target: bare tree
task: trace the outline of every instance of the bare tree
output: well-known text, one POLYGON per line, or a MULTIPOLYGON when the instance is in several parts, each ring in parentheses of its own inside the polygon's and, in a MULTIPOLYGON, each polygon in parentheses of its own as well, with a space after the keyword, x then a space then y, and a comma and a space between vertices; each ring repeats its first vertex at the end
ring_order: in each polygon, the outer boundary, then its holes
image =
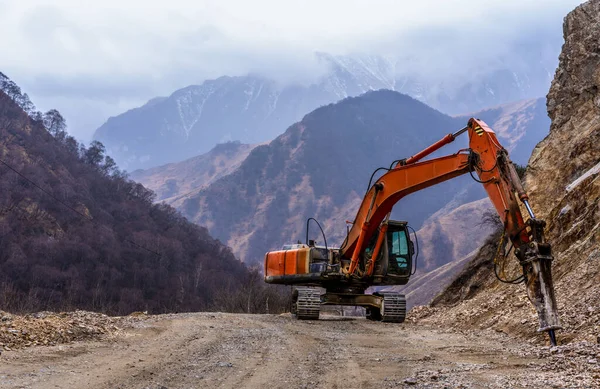
POLYGON ((105 157, 105 151, 106 151, 105 147, 100 141, 95 140, 91 142, 89 147, 85 151, 83 156, 85 162, 93 166, 99 166, 103 161, 105 157))
POLYGON ((51 109, 44 114, 43 119, 43 123, 46 128, 53 136, 61 141, 65 139, 66 135, 66 122, 63 116, 55 109, 51 109))

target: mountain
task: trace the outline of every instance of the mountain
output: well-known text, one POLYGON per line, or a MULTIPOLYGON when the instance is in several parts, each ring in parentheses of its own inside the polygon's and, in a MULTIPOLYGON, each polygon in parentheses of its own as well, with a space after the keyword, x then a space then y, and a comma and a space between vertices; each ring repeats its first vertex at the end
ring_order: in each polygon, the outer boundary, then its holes
MULTIPOLYGON (((241 259, 249 263, 260 262, 265 252, 304 237, 305 222, 308 217, 315 217, 323 223, 329 245, 340 244, 345 232, 345 220, 352 220, 368 184, 368 179, 376 168, 389 165, 393 160, 411 155, 442 137, 449 131, 464 125, 463 121, 443 114, 407 96, 395 92, 382 90, 347 99, 315 110, 270 143, 256 147, 233 173, 219 179, 198 193, 177 204, 182 213, 195 222, 208 227, 212 234, 228 244, 241 259)), ((470 184, 471 178, 462 177, 407 197, 396 206, 394 215, 418 228, 427 217, 445 205, 462 186, 470 184)), ((476 200, 467 197, 465 201, 476 200)))
MULTIPOLYGON (((228 142, 215 146, 210 152, 176 163, 168 164, 144 170, 140 169, 131 173, 131 178, 157 193, 157 200, 166 202, 178 208, 188 196, 199 191, 217 179, 234 171, 248 155, 256 145, 248 145, 237 142, 228 142)), ((458 117, 466 123, 471 116, 484 120, 496 131, 504 146, 509 150, 512 161, 525 166, 534 146, 547 134, 550 124, 550 120, 547 114, 543 98, 517 101, 490 108, 467 115, 462 115, 458 117)), ((446 213, 451 211, 465 202, 464 197, 474 198, 486 196, 481 188, 475 185, 457 193, 454 201, 448 204, 446 213), (470 192, 476 191, 477 195, 470 192)))
POLYGON ((217 299, 240 288, 251 274, 227 247, 211 237, 206 229, 188 222, 172 208, 164 204, 153 204, 153 194, 141 185, 129 180, 116 168, 111 158, 105 155, 101 144, 94 142, 86 148, 65 133, 65 126, 56 115, 44 114, 42 121, 30 116, 17 104, 24 100, 23 96, 15 100, 0 90, 0 188, 0 305, 4 310, 24 311, 54 309, 90 309, 112 313, 125 314, 135 310, 146 310, 157 312, 206 309, 217 306, 217 299))
MULTIPOLYGON (((323 88, 334 93, 339 99, 357 95, 367 90, 388 89, 406 94, 440 111, 453 115, 481 110, 515 101, 535 98, 546 93, 551 81, 557 62, 556 58, 560 50, 560 41, 548 34, 530 38, 523 37, 521 40, 511 43, 508 52, 483 60, 475 66, 468 65, 457 71, 440 72, 437 68, 433 72, 429 72, 430 64, 424 63, 430 59, 404 55, 387 57, 362 55, 348 56, 336 56, 323 53, 318 54, 319 58, 328 64, 330 71, 322 80, 323 88)), ((431 52, 436 53, 435 42, 426 42, 432 46, 431 52)), ((452 55, 461 56, 457 52, 452 55)))
MULTIPOLYGON (((546 238, 552 245, 554 258, 552 269, 559 312, 564 329, 558 332, 559 342, 563 344, 577 340, 597 343, 600 293, 597 286, 600 281, 600 214, 599 210, 600 198, 600 111, 598 103, 600 99, 600 58, 597 54, 600 50, 600 0, 591 0, 579 6, 566 17, 564 23, 564 44, 559 59, 559 65, 547 97, 547 107, 551 122, 549 135, 536 146, 531 156, 525 179, 525 185, 530 197, 530 202, 537 217, 547 221, 546 238)), ((435 307, 420 311, 421 320, 449 327, 459 324, 463 327, 489 328, 517 335, 530 335, 537 327, 537 318, 533 310, 522 308, 527 302, 524 286, 502 285, 493 276, 491 260, 497 242, 491 241, 447 289, 435 301, 435 307)), ((546 342, 544 335, 539 335, 537 342, 546 342)))
POLYGON ((171 204, 196 192, 209 185, 216 180, 234 171, 257 145, 249 145, 238 142, 227 142, 216 146, 209 152, 178 163, 169 164, 145 170, 137 170, 131 173, 130 177, 156 193, 158 201, 164 201, 171 204))
POLYGON ((440 77, 438 72, 425 72, 424 67, 408 56, 385 57, 370 55, 336 56, 324 53, 316 53, 317 60, 326 70, 324 75, 305 85, 283 84, 263 76, 251 75, 235 77, 222 77, 178 90, 167 97, 154 98, 144 105, 108 119, 95 133, 94 138, 105 144, 120 166, 128 170, 153 167, 185 159, 207 152, 218 143, 235 140, 251 144, 269 141, 278 135, 291 123, 297 122, 307 113, 321 106, 372 90, 387 89, 407 94, 443 112, 454 114, 477 111, 488 107, 542 95, 547 91, 559 48, 559 42, 540 38, 539 40, 516 42, 508 55, 502 55, 477 67, 477 71, 462 70, 445 78, 440 77))
MULTIPOLYGON (((430 214, 416 233, 420 242, 419 270, 408 285, 400 288, 408 297, 410 306, 429 303, 432 298, 451 283, 454 277, 466 266, 494 228, 490 223, 481 223, 491 206, 481 186, 464 179, 460 184, 447 191, 432 189, 443 199, 441 209, 438 203, 433 209, 415 199, 413 204, 425 214, 430 214)), ((241 164, 241 157, 248 155, 251 149, 236 142, 217 146, 208 153, 182 162, 133 173, 132 177, 157 192, 163 200, 182 210, 190 197, 202 198, 202 191, 216 180, 206 179, 208 169, 226 174, 213 176, 219 178, 235 172, 241 164), (220 170, 215 170, 214 165, 222 166, 220 170)), ((547 134, 550 122, 542 99, 530 99, 502 105, 471 114, 488 122, 497 133, 501 142, 509 149, 512 160, 525 165, 534 145, 547 134)), ((282 243, 302 238, 303 222, 297 221, 295 225, 287 226, 297 228, 287 235, 268 234, 269 239, 276 239, 277 244, 270 248, 278 247, 282 243)), ((253 258, 247 257, 247 253, 256 243, 241 245, 235 243, 244 232, 238 231, 234 239, 229 241, 237 255, 251 262, 258 261, 259 250, 253 258)), ((395 211, 396 217, 414 222, 420 220, 408 218, 402 211, 395 211)), ((345 206, 349 220, 358 203, 345 206)), ((350 173, 355 170, 355 166, 345 164, 337 169, 347 169, 350 173)), ((333 206, 333 199, 322 203, 321 210, 333 206)), ((468 116, 460 116, 457 125, 462 126, 468 120, 468 116)), ((275 225, 286 225, 283 217, 274 221, 275 225)), ((327 229, 334 220, 321 220, 327 229)), ((330 232, 339 240, 340 232, 339 226, 337 231, 330 232)), ((247 223, 252 229, 261 222, 258 218, 255 224, 247 223)), ((442 153, 452 152, 452 149, 442 149, 442 153)), ((320 178, 310 176, 311 183, 320 178)), ((379 137, 378 132, 372 131, 372 136, 379 137)), ((393 158, 398 154, 390 153, 389 158, 393 158)), ((225 234, 221 239, 232 239, 225 234)), ((302 193, 296 198, 302 202, 302 193)), ((439 134, 443 133, 445 129, 439 128, 439 134)), ((315 160, 319 161, 321 156, 314 156, 315 160)), ((189 215, 200 220, 199 215, 189 215)), ((305 208, 298 207, 302 213, 305 208)), ((335 145, 340 141, 332 140, 335 145)), ((236 215, 227 215, 232 219, 236 215)), ((210 218, 203 221, 210 223, 210 218)))
POLYGON ((120 166, 129 169, 157 166, 169 162, 177 161, 206 152, 219 143, 237 140, 247 143, 258 143, 271 139, 290 123, 294 122, 305 113, 320 105, 331 101, 331 97, 325 98, 314 91, 297 87, 281 88, 276 82, 261 77, 246 76, 242 77, 222 77, 215 80, 209 80, 198 86, 190 86, 177 91, 167 98, 152 99, 148 104, 111 118, 96 131, 94 138, 103 142, 114 155, 120 166))
POLYGON ((424 222, 422 228, 417 231, 419 240, 426 243, 420 248, 419 263, 418 268, 425 271, 431 271, 457 259, 463 258, 474 250, 478 249, 497 226, 485 222, 485 214, 492 210, 492 205, 488 198, 470 202, 457 207, 448 213, 436 213, 424 222))
MULTIPOLYGON (((187 199, 204 197, 203 191, 213 184, 217 185, 217 179, 232 174, 247 174, 236 172, 245 164, 254 164, 250 146, 237 143, 227 143, 216 147, 208 153, 180 162, 133 173, 132 177, 158 193, 159 198, 176 207, 194 220, 212 226, 211 218, 198 216, 197 211, 187 212, 185 208, 191 206, 187 199), (242 162, 247 155, 249 160, 242 162)), ((525 163, 519 150, 526 148, 529 140, 539 141, 546 135, 549 125, 549 119, 545 111, 540 109, 541 99, 532 99, 507 104, 472 114, 487 120, 493 128, 498 129, 498 136, 511 152, 511 156, 517 163, 525 163)), ((359 130, 365 140, 370 136, 375 139, 362 145, 354 145, 360 154, 372 154, 384 165, 404 154, 408 155, 436 140, 446 133, 464 125, 468 118, 461 116, 442 125, 429 129, 437 135, 421 137, 411 134, 412 144, 401 141, 402 148, 392 148, 385 156, 380 153, 387 137, 404 137, 394 128, 399 127, 410 133, 414 128, 402 125, 406 120, 405 116, 386 112, 387 108, 396 110, 395 105, 384 102, 385 98, 397 99, 397 93, 384 92, 375 95, 385 108, 368 113, 382 115, 389 121, 384 130, 380 124, 371 128, 362 123, 359 130), (392 122, 397 119, 397 126, 392 122)), ((452 241, 461 237, 480 244, 486 236, 473 224, 463 224, 460 219, 472 220, 475 211, 471 208, 463 214, 455 210, 468 202, 486 197, 481 186, 469 180, 462 180, 447 196, 441 196, 443 201, 436 200, 434 209, 428 209, 423 213, 428 215, 429 230, 443 219, 444 225, 464 225, 460 230, 443 229, 439 231, 444 235, 451 234, 452 241), (475 239, 468 238, 472 234, 481 238, 475 239)), ((354 181, 352 201, 357 202, 365 183, 353 174, 361 163, 365 163, 370 168, 363 170, 363 181, 370 175, 370 170, 378 166, 372 158, 364 156, 365 162, 335 163, 337 175, 352 176, 354 181)), ((438 258, 426 269, 430 270, 462 257, 463 252, 438 258)), ((348 109, 331 120, 330 127, 340 127, 355 114, 348 109)), ((319 180, 331 180, 317 172, 305 171, 308 186, 319 180)), ((336 133, 328 142, 336 146, 347 137, 355 137, 353 133, 336 133)), ((285 238, 281 237, 276 241, 278 246, 284 242, 299 238, 303 234, 298 234, 299 226, 285 238)), ((229 242, 238 257, 246 258, 247 246, 241 246, 233 242, 229 242)), ((434 110, 424 108, 413 99, 406 99, 401 103, 409 106, 416 105, 425 112, 424 119, 434 110)), ((437 153, 444 154, 465 146, 466 139, 461 139, 455 144, 437 153)), ((342 200, 336 198, 320 204, 320 208, 327 209, 342 200)), ((228 232, 210 230, 225 242, 230 239, 228 232)), ((357 204, 348 203, 347 217, 341 221, 351 218, 357 204)), ((440 236, 438 247, 440 251, 453 252, 452 248, 440 245, 446 240, 440 236)), ((326 164, 324 154, 311 156, 317 164, 326 164)), ((419 229, 424 218, 408 219, 419 229)), ((289 150, 276 151, 283 155, 289 153, 292 159, 298 158, 289 150)), ((403 201, 411 201, 418 207, 423 208, 419 202, 409 198, 403 201)), ((287 149, 275 140, 272 147, 287 149)), ((325 111, 334 110, 335 104, 320 109, 325 111)), ((427 195, 428 191, 419 192, 420 199, 427 195)), ((260 150, 271 149, 270 145, 262 145, 260 150)), ((398 218, 408 218, 401 213, 397 212, 398 218)), ((343 227, 336 232, 338 238, 343 231, 343 227)), ((274 193, 263 192, 266 197, 274 193)), ((256 176, 256 172, 251 172, 251 176, 256 176)), ((332 223, 326 219, 325 224, 332 223)), ((472 246, 467 252, 476 248, 472 246)), ((483 208, 476 212, 483 212, 483 208)), ((422 255, 427 255, 425 250, 422 255)))

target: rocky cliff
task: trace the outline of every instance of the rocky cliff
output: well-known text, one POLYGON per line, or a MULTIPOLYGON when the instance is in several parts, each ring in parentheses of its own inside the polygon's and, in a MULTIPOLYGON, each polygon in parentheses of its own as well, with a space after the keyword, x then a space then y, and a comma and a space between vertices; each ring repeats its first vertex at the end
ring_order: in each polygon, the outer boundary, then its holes
MULTIPOLYGON (((547 99, 548 112, 552 122, 549 135, 536 146, 530 159, 525 182, 536 216, 547 221, 547 237, 553 246, 554 256, 553 269, 557 299, 564 330, 559 333, 563 342, 575 339, 595 341, 600 333, 600 212, 600 58, 600 0, 592 0, 578 7, 567 16, 564 23, 564 44, 559 59, 559 65, 547 99)), ((531 335, 537 327, 536 313, 527 301, 524 287, 500 284, 493 277, 490 264, 492 249, 485 247, 476 260, 454 284, 440 299, 436 309, 415 312, 415 317, 426 316, 421 320, 445 324, 459 323, 464 326, 490 327, 499 331, 531 335), (461 295, 460 299, 449 299, 453 295, 461 295)), ((546 341, 540 336, 538 341, 546 341)))

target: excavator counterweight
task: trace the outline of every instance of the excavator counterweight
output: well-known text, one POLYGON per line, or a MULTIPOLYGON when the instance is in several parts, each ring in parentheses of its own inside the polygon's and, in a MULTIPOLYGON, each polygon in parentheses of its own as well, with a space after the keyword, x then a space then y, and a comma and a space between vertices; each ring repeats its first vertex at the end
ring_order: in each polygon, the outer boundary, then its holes
POLYGON ((539 331, 548 331, 552 345, 556 344, 554 331, 560 327, 551 273, 551 247, 544 237, 545 222, 535 217, 528 198, 508 153, 500 144, 495 134, 483 121, 471 117, 466 127, 443 138, 429 147, 406 159, 399 160, 371 186, 365 195, 344 241, 339 248, 320 247, 307 240, 305 244, 289 245, 278 251, 268 252, 265 256, 265 282, 298 286, 293 295, 293 311, 299 319, 317 319, 321 304, 365 306, 368 319, 398 322, 403 322, 406 312, 406 301, 403 295, 392 291, 365 294, 365 290, 370 286, 404 285, 417 268, 412 262, 415 251, 406 222, 389 220, 393 206, 407 195, 467 173, 484 187, 504 226, 504 235, 511 241, 523 273, 518 279, 506 282, 524 281, 526 285, 528 297, 538 312, 539 331), (422 160, 450 142, 465 131, 469 137, 469 148, 447 156, 422 160), (525 221, 519 205, 520 200, 530 217, 525 221), (315 287, 325 288, 325 294, 320 293, 315 287))

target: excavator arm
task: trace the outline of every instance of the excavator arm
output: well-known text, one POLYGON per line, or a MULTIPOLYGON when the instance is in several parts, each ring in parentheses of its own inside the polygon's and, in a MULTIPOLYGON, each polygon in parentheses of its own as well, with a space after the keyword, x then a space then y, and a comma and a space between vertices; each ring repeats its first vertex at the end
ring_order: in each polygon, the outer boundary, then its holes
MULTIPOLYGON (((374 183, 365 196, 346 239, 339 251, 342 257, 351 259, 346 275, 350 277, 359 277, 370 276, 374 264, 368 264, 365 269, 359 269, 359 259, 363 254, 367 244, 378 229, 384 232, 389 215, 395 203, 406 195, 467 173, 483 185, 493 205, 504 225, 504 233, 511 241, 523 272, 522 279, 526 283, 528 297, 537 310, 540 326, 538 331, 548 331, 552 344, 556 344, 554 330, 560 328, 551 273, 551 248, 544 238, 544 221, 536 218, 530 205, 514 166, 510 160, 507 152, 500 144, 495 134, 483 121, 471 118, 466 127, 453 134, 449 134, 439 141, 408 159, 402 160, 374 183), (421 161, 425 157, 452 141, 465 131, 469 135, 469 148, 452 155, 421 161), (519 199, 529 214, 529 219, 525 223, 519 204, 519 199)), ((376 258, 381 244, 378 240, 373 258, 376 258)))

